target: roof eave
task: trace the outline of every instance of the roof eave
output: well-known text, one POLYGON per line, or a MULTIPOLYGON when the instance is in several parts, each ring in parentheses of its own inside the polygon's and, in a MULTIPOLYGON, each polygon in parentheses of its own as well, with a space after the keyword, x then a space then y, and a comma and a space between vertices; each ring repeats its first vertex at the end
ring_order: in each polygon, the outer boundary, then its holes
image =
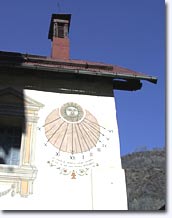
POLYGON ((158 79, 156 77, 144 75, 127 74, 119 73, 115 73, 114 78, 114 79, 118 78, 116 79, 125 79, 140 80, 145 80, 154 84, 157 84, 158 79))
MULTIPOLYGON (((79 69, 75 63, 76 67, 76 69, 74 65, 72 69, 69 65, 69 67, 62 62, 60 65, 58 61, 47 60, 49 59, 45 58, 47 57, 24 54, 17 53, 11 52, 2 52, 1 50, 0 54, 1 58, 0 63, 1 66, 6 66, 6 67, 10 66, 15 67, 30 68, 35 69, 46 70, 56 72, 61 72, 77 74, 103 77, 107 77, 111 78, 115 80, 118 79, 138 81, 139 80, 145 80, 154 84, 157 84, 157 78, 152 76, 144 75, 146 74, 137 73, 133 71, 133 73, 108 71, 105 69, 100 71, 97 69, 98 70, 84 69, 79 69), (59 64, 59 66, 55 65, 59 64)), ((84 63, 83 66, 85 66, 84 63)))

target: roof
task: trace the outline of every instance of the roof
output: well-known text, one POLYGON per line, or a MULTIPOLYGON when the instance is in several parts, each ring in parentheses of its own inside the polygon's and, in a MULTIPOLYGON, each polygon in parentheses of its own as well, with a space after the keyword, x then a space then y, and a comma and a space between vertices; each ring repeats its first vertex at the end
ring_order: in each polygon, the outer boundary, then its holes
POLYGON ((139 72, 116 65, 102 63, 98 62, 94 62, 83 60, 75 60, 71 59, 67 60, 55 59, 50 58, 50 57, 19 53, 11 52, 0 51, 0 67, 17 67, 30 69, 51 71, 57 74, 59 73, 66 74, 76 74, 94 76, 101 78, 105 77, 113 80, 117 80, 117 84, 116 89, 125 90, 136 90, 141 88, 140 84, 137 88, 128 88, 126 84, 121 85, 121 81, 119 80, 130 81, 130 86, 134 87, 134 83, 141 84, 140 80, 145 80, 155 84, 157 83, 157 78, 152 76, 147 75, 139 72))
POLYGON ((53 59, 49 57, 34 55, 17 53, 13 52, 8 52, 0 51, 0 64, 10 63, 14 62, 19 63, 19 61, 22 65, 29 66, 31 65, 36 66, 49 67, 50 70, 54 68, 55 69, 59 68, 68 69, 72 69, 77 71, 81 70, 85 72, 85 74, 89 74, 92 73, 93 75, 111 77, 116 78, 127 79, 133 79, 146 80, 153 83, 157 84, 157 78, 152 76, 147 75, 139 72, 116 65, 102 63, 100 62, 94 62, 83 60, 76 60, 72 59, 68 60, 53 59))

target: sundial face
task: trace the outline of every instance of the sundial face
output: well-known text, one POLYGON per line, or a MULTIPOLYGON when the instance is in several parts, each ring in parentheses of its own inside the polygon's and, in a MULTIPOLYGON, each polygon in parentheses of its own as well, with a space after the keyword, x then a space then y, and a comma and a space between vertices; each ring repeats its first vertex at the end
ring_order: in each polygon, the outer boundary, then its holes
POLYGON ((45 134, 47 138, 49 143, 56 147, 60 151, 68 153, 73 154, 81 153, 89 151, 94 147, 95 147, 99 139, 100 135, 100 127, 97 120, 89 111, 85 110, 79 105, 70 101, 69 103, 63 104, 61 107, 54 110, 48 115, 45 121, 45 134))
POLYGON ((89 167, 98 166, 98 164, 95 160, 96 155, 101 153, 106 150, 106 148, 109 142, 110 136, 114 130, 109 130, 104 127, 100 125, 96 117, 89 111, 80 106, 78 103, 72 102, 67 102, 60 107, 56 108, 48 114, 42 127, 44 127, 44 132, 47 140, 46 141, 45 146, 51 146, 51 150, 55 150, 55 155, 47 162, 51 167, 53 166, 60 171, 61 174, 66 175, 72 174, 74 179, 75 174, 80 175, 87 175, 87 171, 91 168, 89 167))

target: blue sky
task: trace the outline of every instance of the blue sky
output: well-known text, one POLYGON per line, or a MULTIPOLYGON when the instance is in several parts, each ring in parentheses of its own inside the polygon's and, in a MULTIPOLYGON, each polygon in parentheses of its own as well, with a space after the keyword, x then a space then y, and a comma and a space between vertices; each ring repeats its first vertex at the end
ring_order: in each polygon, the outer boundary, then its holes
POLYGON ((121 147, 121 155, 132 152, 139 147, 146 146, 150 149, 154 147, 161 147, 165 145, 165 78, 166 74, 165 69, 165 0, 64 0, 32 0, 28 1, 18 0, 13 1, 9 0, 2 0, 0 3, 0 26, 1 30, 0 43, 0 51, 12 51, 46 56, 50 56, 51 48, 51 43, 48 39, 48 34, 50 19, 52 13, 72 13, 70 33, 71 53, 71 59, 80 59, 108 63, 122 66, 139 72, 158 77, 158 84, 156 85, 147 82, 143 82, 143 86, 141 90, 135 92, 115 91, 117 110, 117 114, 121 147))

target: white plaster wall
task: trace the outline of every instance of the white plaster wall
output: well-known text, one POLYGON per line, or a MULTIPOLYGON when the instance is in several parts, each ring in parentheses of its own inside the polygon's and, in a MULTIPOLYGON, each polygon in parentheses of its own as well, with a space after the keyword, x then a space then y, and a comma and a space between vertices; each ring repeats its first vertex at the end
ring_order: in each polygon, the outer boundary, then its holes
MULTIPOLYGON (((116 115, 116 110, 114 98, 110 97, 102 97, 68 94, 62 94, 38 91, 30 90, 25 90, 26 95, 45 105, 39 112, 38 126, 42 129, 37 131, 36 136, 35 159, 34 164, 38 170, 37 177, 33 183, 33 194, 26 198, 22 198, 18 195, 12 197, 8 195, 1 197, 0 200, 1 209, 16 210, 96 210, 127 210, 127 204, 125 178, 124 172, 121 168, 120 149, 118 130, 116 115), (107 129, 104 133, 109 139, 108 141, 105 137, 100 138, 102 142, 106 143, 106 149, 99 144, 98 146, 101 147, 101 152, 97 152, 97 148, 93 148, 94 154, 93 158, 94 165, 88 167, 87 175, 80 176, 76 175, 76 179, 72 179, 71 174, 67 175, 60 174, 60 171, 55 167, 51 167, 47 162, 53 156, 56 151, 56 147, 49 145, 44 147, 44 144, 47 140, 42 127, 48 114, 56 108, 58 108, 66 102, 75 102, 95 116, 101 126, 105 127, 107 129), (107 130, 113 130, 113 133, 109 133, 107 130)), ((64 154, 63 158, 66 162, 66 163, 70 161, 69 156, 64 154)), ((81 162, 81 158, 78 154, 75 162, 81 162)), ((86 154, 86 160, 89 160, 89 154, 86 154)))
POLYGON ((92 169, 92 195, 93 201, 92 199, 93 205, 93 209, 96 210, 127 210, 126 186, 125 181, 125 175, 124 170, 120 169, 116 169, 113 167, 98 167, 100 168, 92 169))

